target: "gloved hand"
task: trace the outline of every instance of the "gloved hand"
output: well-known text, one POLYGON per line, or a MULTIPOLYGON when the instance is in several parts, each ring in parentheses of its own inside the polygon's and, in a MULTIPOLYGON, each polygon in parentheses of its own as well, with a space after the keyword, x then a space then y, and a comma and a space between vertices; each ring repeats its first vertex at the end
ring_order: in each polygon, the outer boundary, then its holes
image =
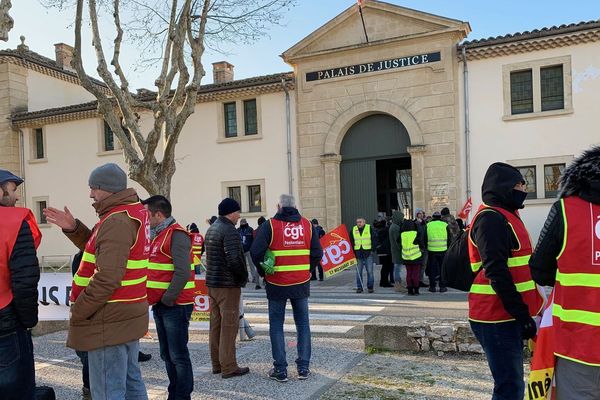
POLYGON ((264 270, 265 274, 270 275, 274 274, 275 272, 274 268, 275 264, 275 257, 273 253, 269 250, 267 248, 264 261, 260 263, 261 268, 264 270))
POLYGON ((534 319, 530 317, 519 319, 517 321, 519 324, 521 328, 522 337, 524 340, 531 339, 535 337, 537 333, 537 328, 536 323, 534 319))

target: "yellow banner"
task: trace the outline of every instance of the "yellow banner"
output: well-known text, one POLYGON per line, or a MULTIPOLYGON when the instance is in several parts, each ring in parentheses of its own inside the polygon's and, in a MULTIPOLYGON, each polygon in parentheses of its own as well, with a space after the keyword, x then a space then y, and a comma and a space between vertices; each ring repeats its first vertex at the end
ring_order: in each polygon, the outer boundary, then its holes
POLYGON ((550 399, 550 391, 551 387, 554 368, 546 368, 548 369, 533 370, 530 372, 528 384, 527 388, 528 396, 528 400, 550 399))

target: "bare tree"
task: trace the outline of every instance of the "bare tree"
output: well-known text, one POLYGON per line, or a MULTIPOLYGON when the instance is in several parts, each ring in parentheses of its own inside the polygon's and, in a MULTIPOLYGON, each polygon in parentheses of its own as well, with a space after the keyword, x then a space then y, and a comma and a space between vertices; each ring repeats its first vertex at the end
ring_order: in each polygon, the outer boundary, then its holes
MULTIPOLYGON (((268 24, 279 23, 284 11, 292 6, 295 0, 84 0, 76 0, 74 57, 72 65, 77 73, 83 87, 95 96, 98 102, 98 112, 108 124, 121 144, 129 170, 129 177, 137 182, 151 194, 170 196, 172 178, 176 170, 175 149, 185 123, 194 111, 202 78, 205 74, 202 62, 206 42, 250 42, 264 34, 268 24), (132 94, 126 74, 120 63, 121 49, 125 34, 145 44, 145 49, 161 49, 161 55, 156 57, 160 65, 160 73, 155 81, 156 91, 137 95, 132 94), (111 94, 94 85, 84 69, 82 57, 82 27, 84 20, 89 21, 97 62, 97 73, 106 84, 111 94), (109 71, 109 62, 101 38, 99 13, 107 10, 116 31, 110 61, 113 71, 109 71), (148 132, 142 132, 139 121, 142 113, 151 113, 154 122, 148 132), (133 16, 132 21, 122 23, 122 7, 128 7, 133 16), (159 143, 163 143, 161 155, 157 156, 159 143)), ((72 5, 72 0, 46 0, 46 4, 66 8, 72 5)))
POLYGON ((14 22, 10 16, 8 12, 12 6, 11 4, 11 0, 0 0, 0 40, 4 41, 8 41, 8 32, 13 28, 14 22))

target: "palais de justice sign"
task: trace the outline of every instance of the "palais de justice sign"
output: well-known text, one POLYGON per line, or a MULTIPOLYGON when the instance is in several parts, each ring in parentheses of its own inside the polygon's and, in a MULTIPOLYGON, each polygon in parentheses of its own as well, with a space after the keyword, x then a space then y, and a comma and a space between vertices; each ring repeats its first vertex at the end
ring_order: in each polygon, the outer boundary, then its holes
POLYGON ((319 71, 309 72, 306 75, 306 81, 316 81, 347 76, 350 76, 367 73, 407 67, 417 65, 428 64, 434 62, 439 62, 441 59, 441 52, 435 52, 433 53, 423 54, 391 59, 372 62, 367 63, 328 69, 319 71))

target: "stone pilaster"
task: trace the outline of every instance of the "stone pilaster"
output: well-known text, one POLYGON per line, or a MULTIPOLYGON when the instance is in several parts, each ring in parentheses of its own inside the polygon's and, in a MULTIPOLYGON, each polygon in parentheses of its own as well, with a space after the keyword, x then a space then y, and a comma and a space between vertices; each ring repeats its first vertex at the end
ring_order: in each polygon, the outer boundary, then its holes
POLYGON ((334 154, 326 154, 321 156, 321 161, 324 167, 325 185, 326 220, 326 229, 333 229, 341 223, 341 209, 340 186, 340 165, 342 158, 340 155, 334 154))

